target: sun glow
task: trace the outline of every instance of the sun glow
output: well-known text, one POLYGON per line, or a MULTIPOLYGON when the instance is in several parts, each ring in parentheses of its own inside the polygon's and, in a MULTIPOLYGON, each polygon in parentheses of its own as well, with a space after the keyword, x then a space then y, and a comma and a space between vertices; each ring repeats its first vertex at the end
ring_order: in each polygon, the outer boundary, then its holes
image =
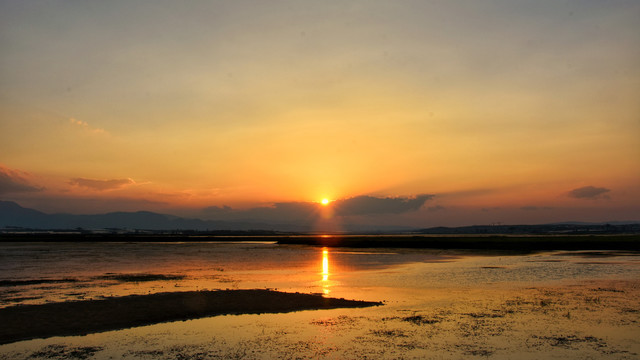
POLYGON ((326 206, 327 205, 328 205, 330 201, 328 200, 330 199, 324 198, 321 200, 321 204, 326 206))

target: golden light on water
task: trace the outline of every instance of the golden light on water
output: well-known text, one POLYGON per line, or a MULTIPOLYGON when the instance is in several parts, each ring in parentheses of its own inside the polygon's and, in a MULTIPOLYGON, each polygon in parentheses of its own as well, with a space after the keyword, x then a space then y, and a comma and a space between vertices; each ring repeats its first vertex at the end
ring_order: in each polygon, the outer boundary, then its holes
POLYGON ((325 295, 330 293, 328 281, 329 275, 329 262, 328 251, 325 247, 322 252, 322 278, 323 292, 325 295))
POLYGON ((324 249, 323 250, 322 269, 323 281, 328 281, 329 270, 328 255, 328 250, 324 249))

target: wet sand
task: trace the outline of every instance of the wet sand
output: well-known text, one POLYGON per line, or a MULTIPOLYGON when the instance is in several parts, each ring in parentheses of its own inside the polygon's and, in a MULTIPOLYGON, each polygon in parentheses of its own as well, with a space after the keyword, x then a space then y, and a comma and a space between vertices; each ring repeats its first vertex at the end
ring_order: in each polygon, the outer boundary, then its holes
POLYGON ((104 331, 121 329, 170 321, 185 320, 218 315, 235 314, 282 313, 303 310, 364 307, 381 305, 383 303, 329 298, 313 294, 290 293, 268 290, 222 290, 218 291, 197 291, 160 293, 148 295, 135 295, 95 300, 16 306, 0 310, 0 345, 22 340, 55 336, 81 335, 104 331))
POLYGON ((203 318, 186 322, 175 322, 78 337, 56 338, 13 343, 0 347, 0 359, 275 359, 311 358, 316 359, 465 359, 638 359, 640 348, 639 281, 601 280, 572 282, 554 286, 430 289, 410 303, 390 301, 383 307, 329 310, 320 312, 310 311, 280 314, 247 315, 203 318))
MULTIPOLYGON (((184 321, 166 320, 146 326, 137 326, 130 321, 116 331, 77 332, 77 336, 55 336, 0 344, 0 359, 234 359, 310 358, 327 359, 374 359, 477 358, 533 360, 543 358, 580 359, 638 359, 640 347, 640 258, 635 251, 558 251, 514 256, 511 252, 483 257, 480 250, 341 249, 268 243, 118 243, 69 243, 5 244, 0 268, 6 269, 0 295, 4 294, 7 308, 72 301, 142 295, 180 290, 189 291, 205 289, 277 289, 291 293, 323 293, 336 298, 384 301, 384 306, 257 314, 233 312, 234 316, 205 316, 184 321)), ((264 303, 256 296, 250 296, 254 304, 264 303)), ((33 328, 41 327, 36 315, 33 328)), ((4 318, 0 311, 0 332, 4 318)))

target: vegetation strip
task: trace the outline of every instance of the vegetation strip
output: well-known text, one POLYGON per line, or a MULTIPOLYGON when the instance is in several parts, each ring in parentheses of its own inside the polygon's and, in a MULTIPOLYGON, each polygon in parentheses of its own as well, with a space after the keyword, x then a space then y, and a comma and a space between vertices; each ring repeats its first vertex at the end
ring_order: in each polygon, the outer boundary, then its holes
POLYGON ((462 235, 430 234, 363 235, 349 234, 317 235, 294 235, 290 234, 272 235, 199 235, 149 234, 104 234, 90 233, 86 234, 42 233, 0 233, 0 242, 257 242, 271 242, 279 244, 290 244, 335 247, 368 248, 409 248, 442 249, 497 250, 522 251, 527 252, 553 250, 617 250, 640 251, 640 234, 549 235, 479 234, 462 235))
POLYGON ((98 332, 153 324, 162 322, 192 319, 225 314, 245 314, 276 313, 318 309, 365 307, 383 305, 379 302, 373 302, 328 298, 313 294, 290 293, 268 290, 222 290, 218 291, 199 291, 160 293, 148 295, 135 295, 97 300, 66 302, 37 305, 23 305, 0 309, 0 344, 30 339, 57 336, 81 335, 98 332))
POLYGON ((632 235, 547 235, 535 236, 497 235, 487 235, 449 236, 445 235, 385 236, 354 236, 302 237, 283 237, 278 239, 278 244, 291 244, 310 245, 332 247, 371 248, 409 248, 442 249, 498 250, 523 251, 568 250, 617 250, 640 251, 640 235, 632 235))

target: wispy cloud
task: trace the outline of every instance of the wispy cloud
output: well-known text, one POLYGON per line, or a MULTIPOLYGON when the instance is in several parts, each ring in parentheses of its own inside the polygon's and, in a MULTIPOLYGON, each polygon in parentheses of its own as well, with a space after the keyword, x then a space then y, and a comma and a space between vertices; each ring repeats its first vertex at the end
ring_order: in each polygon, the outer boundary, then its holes
POLYGON ((87 122, 75 119, 76 118, 70 118, 69 121, 72 126, 78 127, 84 130, 85 131, 96 134, 107 134, 109 133, 105 130, 101 128, 97 128, 90 126, 87 122))
POLYGON ((586 187, 577 188, 572 190, 568 192, 568 196, 573 198, 582 199, 593 199, 591 200, 599 199, 603 199, 608 198, 608 194, 611 190, 603 187, 585 186, 586 187))
POLYGON ((21 192, 29 192, 40 191, 44 189, 33 185, 32 186, 26 178, 30 175, 25 172, 13 169, 0 165, 0 194, 16 193, 21 192))
POLYGON ((127 186, 136 184, 136 182, 130 178, 124 179, 110 179, 104 180, 98 179, 74 178, 69 181, 69 184, 86 188, 99 191, 104 191, 118 189, 127 186))

